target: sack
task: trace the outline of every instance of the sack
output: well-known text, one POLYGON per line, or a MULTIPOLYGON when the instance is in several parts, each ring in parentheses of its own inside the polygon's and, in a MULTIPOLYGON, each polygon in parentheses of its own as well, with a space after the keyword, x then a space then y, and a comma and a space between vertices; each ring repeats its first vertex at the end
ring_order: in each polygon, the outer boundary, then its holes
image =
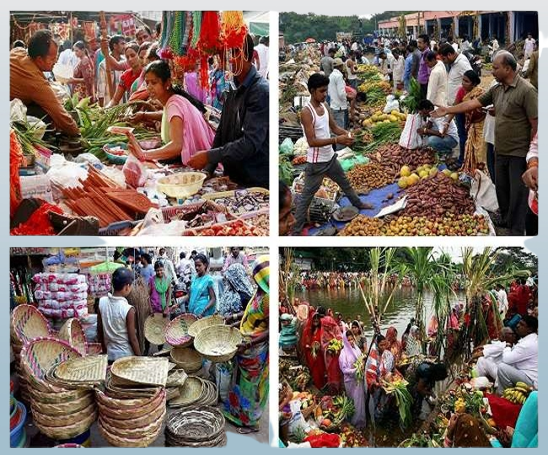
POLYGON ((422 125, 422 120, 420 114, 415 114, 411 115, 408 115, 406 121, 404 128, 400 137, 399 144, 401 147, 412 150, 419 148, 423 146, 423 138, 417 133, 417 129, 422 125))
POLYGON ((477 169, 471 183, 470 195, 475 201, 477 205, 491 212, 496 212, 499 208, 498 202, 496 194, 496 189, 494 184, 488 175, 477 169))

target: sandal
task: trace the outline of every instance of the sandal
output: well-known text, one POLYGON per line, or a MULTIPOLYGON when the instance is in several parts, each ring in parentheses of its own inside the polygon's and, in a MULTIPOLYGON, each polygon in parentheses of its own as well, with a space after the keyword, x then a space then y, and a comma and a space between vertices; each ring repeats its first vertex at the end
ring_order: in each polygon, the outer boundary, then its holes
POLYGON ((239 427, 236 431, 240 434, 247 434, 256 432, 260 431, 258 427, 249 427, 245 426, 247 427, 239 427))

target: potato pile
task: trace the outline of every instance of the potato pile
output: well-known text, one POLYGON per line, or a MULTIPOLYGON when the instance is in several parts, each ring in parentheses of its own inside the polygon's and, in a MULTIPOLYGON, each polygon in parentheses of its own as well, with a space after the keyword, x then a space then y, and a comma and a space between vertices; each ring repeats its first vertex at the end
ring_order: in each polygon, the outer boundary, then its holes
POLYGON ((484 216, 476 214, 472 215, 465 214, 457 215, 449 213, 444 216, 431 217, 421 216, 411 216, 387 217, 381 229, 382 235, 389 236, 464 236, 489 235, 489 227, 487 219, 484 216))
POLYGON ((380 219, 375 218, 371 218, 363 215, 359 215, 355 218, 341 230, 338 234, 340 236, 377 236, 382 235, 380 229, 383 223, 380 219))
POLYGON ((355 189, 357 188, 368 191, 377 188, 381 188, 393 182, 393 176, 389 175, 381 165, 377 163, 370 163, 368 164, 360 164, 355 166, 352 170, 347 173, 347 176, 351 184, 355 189))
POLYGON ((397 144, 386 144, 379 147, 373 156, 385 169, 388 173, 396 178, 400 171, 403 165, 407 165, 412 170, 420 166, 427 164, 433 164, 436 160, 436 154, 431 148, 424 148, 413 150, 409 150, 402 147, 397 144))

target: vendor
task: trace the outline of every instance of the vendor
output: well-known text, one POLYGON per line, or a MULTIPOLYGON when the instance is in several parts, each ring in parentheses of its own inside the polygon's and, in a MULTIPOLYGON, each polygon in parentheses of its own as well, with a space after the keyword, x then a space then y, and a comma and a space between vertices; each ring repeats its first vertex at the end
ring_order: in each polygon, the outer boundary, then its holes
POLYGON ((129 149, 140 161, 153 160, 171 160, 180 157, 183 164, 188 166, 191 158, 197 151, 210 147, 213 142, 214 132, 201 113, 206 112, 204 106, 185 92, 172 85, 171 74, 168 63, 160 60, 150 63, 145 70, 145 80, 150 97, 159 101, 164 107, 163 111, 153 112, 139 112, 134 116, 134 120, 141 121, 147 121, 153 119, 162 121, 161 134, 165 145, 156 149, 144 151, 132 134, 128 134, 129 142, 129 149))
POLYGON ((320 73, 311 75, 308 81, 308 89, 311 95, 311 100, 303 109, 301 115, 301 123, 309 146, 307 154, 307 162, 304 187, 296 212, 296 220, 293 230, 293 235, 301 235, 306 221, 309 206, 315 194, 319 189, 323 181, 324 177, 328 177, 338 184, 353 205, 359 209, 364 209, 368 206, 362 202, 352 187, 341 166, 333 149, 338 144, 349 146, 353 144, 354 140, 350 133, 337 125, 326 103, 329 79, 320 73), (336 136, 331 136, 332 131, 336 136))
POLYGON ((205 149, 195 154, 189 161, 189 165, 196 169, 204 169, 211 175, 219 164, 223 165, 225 175, 237 184, 247 187, 261 187, 268 188, 269 184, 269 89, 268 82, 258 74, 252 63, 253 49, 254 49, 252 36, 247 35, 242 48, 231 49, 232 55, 230 61, 236 87, 228 92, 223 108, 220 123, 211 149, 205 149))
POLYGON ((10 53, 10 100, 19 99, 27 106, 27 114, 42 118, 47 115, 46 122, 52 122, 57 129, 70 136, 76 136, 80 133, 77 124, 64 108, 43 73, 51 71, 57 60, 57 53, 58 47, 50 30, 39 30, 29 39, 28 52, 23 48, 14 48, 10 53))
POLYGON ((443 118, 433 118, 429 115, 434 111, 434 106, 432 102, 428 100, 420 100, 418 107, 419 113, 425 122, 424 126, 418 128, 417 133, 428 140, 428 146, 444 156, 450 156, 453 150, 459 144, 459 138, 457 128, 453 119, 447 121, 443 118))

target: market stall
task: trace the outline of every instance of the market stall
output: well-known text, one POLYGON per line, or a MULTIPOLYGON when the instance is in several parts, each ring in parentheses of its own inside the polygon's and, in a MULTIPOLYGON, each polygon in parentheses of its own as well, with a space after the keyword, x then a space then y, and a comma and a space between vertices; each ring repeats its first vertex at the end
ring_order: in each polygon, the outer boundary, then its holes
MULTIPOLYGON (((338 159, 353 188, 368 207, 359 211, 353 207, 337 185, 327 177, 311 203, 308 213, 307 235, 496 235, 490 216, 471 195, 471 177, 440 158, 432 149, 419 145, 410 146, 407 140, 415 118, 419 95, 418 86, 412 84, 409 93, 395 92, 377 67, 372 65, 356 65, 359 81, 356 106, 349 109, 356 112, 352 132, 355 140, 352 146, 338 151, 338 159)), ((297 53, 294 59, 280 65, 280 178, 291 187, 296 207, 303 187, 304 171, 308 146, 299 122, 299 112, 309 98, 306 83, 310 75, 319 71, 319 52, 311 44, 305 49, 297 53)))
MULTIPOLYGON (((152 108, 150 102, 137 100, 111 107, 101 107, 75 94, 69 95, 68 76, 53 69, 58 81, 51 84, 65 109, 75 120, 80 132, 80 137, 68 137, 46 126, 40 119, 27 115, 26 106, 16 98, 11 103, 10 165, 11 199, 10 198, 11 235, 247 235, 252 236, 267 235, 269 231, 268 217, 269 193, 265 188, 244 187, 223 176, 223 168, 219 168, 210 180, 205 172, 196 172, 181 159, 140 161, 129 150, 128 141, 135 141, 143 153, 162 146, 161 121, 136 123, 136 114, 152 108)), ((159 55, 169 63, 174 84, 186 88, 189 71, 196 76, 196 90, 215 94, 219 87, 211 87, 209 58, 218 60, 219 70, 227 68, 231 49, 242 47, 248 29, 241 11, 202 12, 162 12, 162 35, 158 37, 159 55)), ((209 132, 218 128, 222 106, 213 107, 214 95, 203 114, 209 132)), ((101 21, 102 35, 117 22, 101 21)), ((95 27, 91 32, 97 37, 95 27)))
MULTIPOLYGON (((10 427, 11 447, 51 447, 66 444, 77 444, 84 447, 137 447, 160 446, 183 447, 214 447, 227 445, 227 431, 235 431, 233 424, 229 424, 226 402, 232 386, 232 372, 238 365, 236 354, 241 355, 240 345, 250 343, 250 338, 241 331, 239 319, 235 319, 236 327, 229 325, 220 314, 200 318, 189 312, 173 313, 171 318, 156 314, 150 315, 149 286, 141 279, 136 280, 127 300, 138 311, 136 329, 138 334, 142 303, 148 308, 142 330, 142 337, 154 346, 149 355, 124 356, 107 362, 108 355, 99 341, 96 300, 115 291, 110 279, 122 269, 128 271, 125 261, 137 250, 119 249, 122 259, 117 262, 111 260, 114 248, 22 249, 12 250, 12 285, 18 298, 10 316, 10 344, 12 351, 13 371, 11 384, 10 427)), ((264 250, 254 248, 250 258, 264 250)), ((175 296, 169 306, 178 306, 175 296)))

